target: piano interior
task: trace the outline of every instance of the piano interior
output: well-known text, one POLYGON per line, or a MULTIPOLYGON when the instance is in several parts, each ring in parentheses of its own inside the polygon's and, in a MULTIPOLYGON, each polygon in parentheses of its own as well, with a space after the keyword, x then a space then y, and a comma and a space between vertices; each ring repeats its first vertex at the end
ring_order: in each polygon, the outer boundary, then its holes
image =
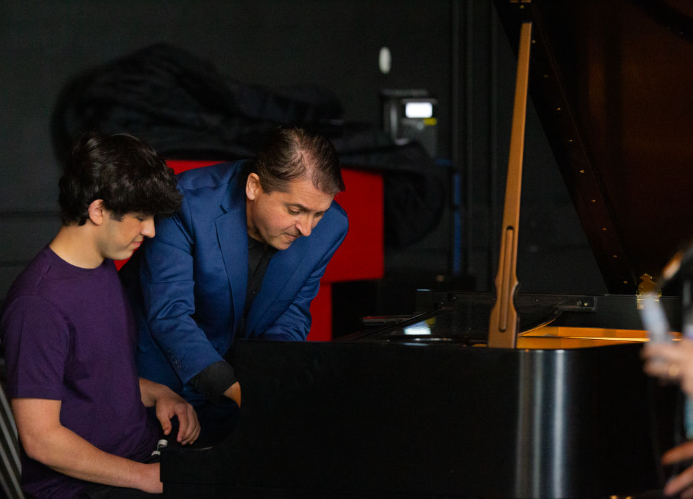
MULTIPOLYGON (((506 243, 510 259, 499 270, 498 288, 506 287, 504 332, 515 327, 507 347, 491 348, 492 309, 503 299, 491 294, 419 291, 417 316, 403 318, 369 318, 362 330, 328 343, 292 343, 238 342, 233 355, 239 379, 243 379, 244 403, 238 424, 230 437, 212 448, 192 451, 172 448, 162 455, 162 475, 166 497, 436 497, 553 498, 633 496, 661 488, 668 472, 660 467, 661 454, 679 439, 679 390, 646 378, 638 352, 647 338, 638 314, 638 287, 644 274, 656 276, 693 231, 693 201, 688 182, 693 155, 693 6, 685 0, 495 0, 498 14, 511 42, 518 48, 518 68, 525 57, 529 90, 610 294, 603 296, 518 295, 512 260, 512 240, 506 243), (520 33, 530 23, 529 53, 523 53, 520 33)), ((676 329, 680 330, 681 302, 675 289, 660 299, 676 329)), ((513 138, 518 142, 520 173, 523 136, 513 138)))

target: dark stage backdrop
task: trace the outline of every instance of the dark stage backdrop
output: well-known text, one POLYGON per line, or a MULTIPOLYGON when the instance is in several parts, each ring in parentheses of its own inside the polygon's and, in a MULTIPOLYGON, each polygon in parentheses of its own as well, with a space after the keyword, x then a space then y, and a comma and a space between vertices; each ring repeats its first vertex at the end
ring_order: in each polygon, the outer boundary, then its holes
MULTIPOLYGON (((0 300, 16 275, 58 229, 57 188, 60 167, 52 146, 50 120, 60 91, 72 76, 156 42, 168 42, 206 59, 231 79, 272 88, 301 83, 317 84, 332 90, 343 103, 346 121, 381 124, 380 89, 424 88, 438 98, 439 164, 435 173, 449 180, 455 172, 461 179, 461 194, 456 198, 452 187, 447 194, 450 201, 438 226, 423 240, 407 248, 386 250, 386 281, 373 285, 373 307, 389 312, 410 308, 415 288, 431 286, 438 281, 479 290, 491 289, 495 271, 516 62, 490 2, 482 0, 457 1, 415 0, 259 0, 251 2, 236 0, 119 0, 5 0, 0 3, 0 112, 4 120, 0 132, 0 300), (379 72, 378 53, 386 45, 392 53, 392 69, 388 75, 379 72)), ((525 291, 595 293, 605 290, 534 113, 529 113, 527 157, 519 272, 525 291)))

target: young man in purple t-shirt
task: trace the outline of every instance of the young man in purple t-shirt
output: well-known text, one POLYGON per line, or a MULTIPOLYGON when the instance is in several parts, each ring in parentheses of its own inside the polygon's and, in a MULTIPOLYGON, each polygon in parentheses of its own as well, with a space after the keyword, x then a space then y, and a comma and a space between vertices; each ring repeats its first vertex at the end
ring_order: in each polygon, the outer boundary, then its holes
POLYGON ((92 133, 82 136, 72 149, 60 184, 61 228, 51 243, 42 250, 16 280, 5 299, 0 326, 0 339, 5 350, 7 370, 7 387, 24 453, 22 457, 22 488, 33 497, 69 498, 74 497, 134 497, 162 491, 158 463, 144 463, 156 448, 159 432, 154 418, 149 417, 146 407, 154 407, 164 435, 171 434, 174 415, 178 421, 177 441, 185 445, 196 440, 200 429, 194 409, 169 388, 138 377, 135 364, 136 326, 112 260, 129 258, 146 237, 154 237, 154 215, 170 215, 180 206, 181 198, 172 172, 151 148, 132 136, 121 134, 106 136, 92 133))

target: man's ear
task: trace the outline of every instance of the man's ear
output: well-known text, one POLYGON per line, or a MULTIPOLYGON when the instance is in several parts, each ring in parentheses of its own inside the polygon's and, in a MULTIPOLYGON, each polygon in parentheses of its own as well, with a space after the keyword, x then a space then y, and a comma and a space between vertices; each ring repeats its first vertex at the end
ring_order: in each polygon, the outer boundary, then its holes
POLYGON ((249 173, 246 184, 246 195, 248 199, 252 201, 259 195, 262 190, 259 177, 256 173, 249 173))
POLYGON ((97 226, 102 224, 106 215, 103 200, 97 199, 90 204, 88 209, 89 219, 97 226))

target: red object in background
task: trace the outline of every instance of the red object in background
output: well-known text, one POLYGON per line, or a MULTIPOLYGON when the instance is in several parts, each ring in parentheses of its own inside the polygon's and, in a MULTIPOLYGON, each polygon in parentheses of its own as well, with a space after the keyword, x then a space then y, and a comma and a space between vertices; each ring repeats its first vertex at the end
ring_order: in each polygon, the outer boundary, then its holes
POLYGON ((384 249, 383 178, 379 174, 341 168, 346 190, 335 197, 337 201, 347 213, 349 218, 349 230, 345 239, 332 258, 321 281, 319 293, 313 301, 310 308, 313 322, 308 340, 315 341, 328 341, 332 339, 332 283, 346 281, 378 279, 384 276, 384 249))
POLYGON ((188 170, 221 163, 222 161, 203 161, 181 160, 166 160, 167 165, 174 170, 175 173, 178 174, 188 170))
MULTIPOLYGON (((331 340, 332 297, 331 288, 333 282, 376 279, 382 278, 384 273, 383 192, 383 180, 380 174, 342 168, 342 174, 346 188, 344 192, 338 194, 336 199, 349 216, 349 231, 344 241, 331 260, 321 281, 319 293, 311 304, 312 325, 308 340, 313 341, 327 341, 331 340)), ((177 173, 192 169, 219 163, 219 161, 202 161, 168 160, 167 164, 177 173)), ((116 264, 118 269, 126 262, 119 260, 116 264)))

